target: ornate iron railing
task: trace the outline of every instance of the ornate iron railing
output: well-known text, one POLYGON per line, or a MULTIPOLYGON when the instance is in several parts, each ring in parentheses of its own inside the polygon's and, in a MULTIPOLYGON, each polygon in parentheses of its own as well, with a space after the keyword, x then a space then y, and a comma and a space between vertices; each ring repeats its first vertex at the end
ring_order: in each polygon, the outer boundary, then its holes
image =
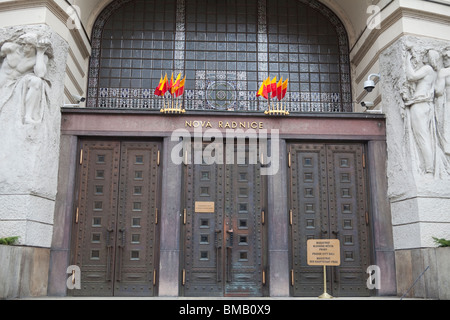
MULTIPOLYGON (((169 98, 164 99, 153 95, 153 90, 147 89, 130 89, 108 88, 101 88, 97 107, 101 108, 159 110, 163 108, 164 103, 169 103, 169 98)), ((233 103, 229 103, 223 106, 219 105, 208 99, 203 95, 196 95, 196 90, 186 90, 184 95, 174 102, 184 106, 187 111, 197 110, 202 111, 208 111, 212 110, 223 111, 262 112, 268 110, 268 101, 262 98, 256 98, 256 92, 246 91, 236 94, 237 99, 233 103)), ((283 102, 289 112, 351 112, 351 105, 347 105, 347 110, 342 103, 340 93, 317 93, 305 92, 301 93, 295 92, 288 92, 283 102)), ((276 106, 278 102, 276 100, 270 103, 272 107, 276 106)))

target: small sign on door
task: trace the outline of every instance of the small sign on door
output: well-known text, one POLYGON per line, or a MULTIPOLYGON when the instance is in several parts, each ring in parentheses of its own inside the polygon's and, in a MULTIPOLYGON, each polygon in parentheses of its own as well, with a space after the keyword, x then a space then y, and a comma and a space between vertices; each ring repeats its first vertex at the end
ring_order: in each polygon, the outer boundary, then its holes
POLYGON ((311 266, 339 266, 341 262, 340 255, 340 241, 336 239, 311 239, 307 241, 307 264, 311 266))
POLYGON ((195 201, 195 212, 198 213, 214 213, 215 211, 215 203, 213 202, 195 201))

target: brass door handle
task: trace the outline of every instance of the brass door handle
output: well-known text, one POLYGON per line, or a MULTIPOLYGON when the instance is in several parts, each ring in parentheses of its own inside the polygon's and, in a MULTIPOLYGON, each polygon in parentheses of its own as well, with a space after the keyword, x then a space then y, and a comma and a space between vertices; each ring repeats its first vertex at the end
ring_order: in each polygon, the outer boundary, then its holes
POLYGON ((227 246, 226 251, 227 249, 226 260, 226 272, 227 282, 231 282, 231 271, 232 265, 231 261, 232 257, 232 248, 231 246, 227 246))
POLYGON ((221 282, 222 281, 221 264, 221 258, 222 242, 220 238, 219 240, 219 234, 223 233, 222 232, 222 230, 215 230, 215 237, 216 257, 216 277, 217 282, 221 282))
POLYGON ((114 230, 114 229, 110 227, 110 228, 107 229, 107 233, 106 240, 107 249, 106 276, 106 281, 111 281, 112 279, 111 275, 112 267, 111 269, 112 257, 112 250, 113 246, 111 243, 111 235, 114 230))
POLYGON ((226 248, 227 252, 226 257, 227 255, 226 268, 227 282, 231 282, 232 280, 231 270, 232 268, 232 254, 234 239, 234 230, 232 229, 228 230, 227 229, 227 233, 229 234, 229 244, 226 248))
POLYGON ((125 230, 126 229, 123 228, 119 229, 119 233, 120 232, 122 236, 120 245, 118 245, 119 251, 119 255, 118 260, 119 258, 118 268, 117 281, 119 282, 121 281, 121 277, 122 271, 121 273, 122 268, 123 258, 123 253, 125 245, 125 230))
POLYGON ((227 233, 229 233, 230 246, 233 246, 234 238, 234 230, 232 229, 230 230, 228 230, 227 233))

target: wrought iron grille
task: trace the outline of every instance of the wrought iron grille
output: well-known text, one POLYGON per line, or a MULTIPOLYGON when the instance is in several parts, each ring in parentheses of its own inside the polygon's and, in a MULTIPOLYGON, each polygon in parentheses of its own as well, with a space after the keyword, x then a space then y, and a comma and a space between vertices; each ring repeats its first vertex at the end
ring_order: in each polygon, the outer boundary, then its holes
POLYGON ((162 98, 152 94, 162 76, 181 73, 186 75, 186 88, 182 99, 186 110, 265 111, 268 103, 263 97, 255 97, 259 86, 268 76, 289 79, 289 86, 285 101, 290 112, 352 112, 349 58, 347 34, 340 20, 327 8, 316 0, 228 0, 224 1, 206 0, 117 0, 107 7, 98 18, 93 31, 87 107, 159 110, 163 105, 162 98))

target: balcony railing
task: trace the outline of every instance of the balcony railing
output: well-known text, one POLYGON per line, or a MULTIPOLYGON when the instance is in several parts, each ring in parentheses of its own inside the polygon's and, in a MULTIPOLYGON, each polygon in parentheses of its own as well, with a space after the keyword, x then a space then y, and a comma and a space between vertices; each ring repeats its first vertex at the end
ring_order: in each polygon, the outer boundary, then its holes
MULTIPOLYGON (((261 112, 268 110, 268 101, 261 97, 256 98, 256 92, 248 91, 236 92, 231 95, 232 99, 223 99, 207 97, 204 92, 196 90, 186 90, 183 96, 179 98, 178 103, 183 105, 186 111, 214 111, 261 112)), ((86 106, 96 108, 121 109, 130 109, 159 110, 163 108, 164 101, 162 97, 153 96, 153 90, 147 89, 130 89, 108 88, 101 88, 99 98, 90 98, 86 106)), ((352 112, 352 104, 346 101, 350 101, 350 97, 343 97, 341 93, 289 92, 283 100, 283 104, 290 113, 317 112, 335 113, 344 112, 352 112)), ((273 108, 278 102, 275 98, 270 104, 273 108)), ((166 98, 166 105, 170 98, 166 98)))

